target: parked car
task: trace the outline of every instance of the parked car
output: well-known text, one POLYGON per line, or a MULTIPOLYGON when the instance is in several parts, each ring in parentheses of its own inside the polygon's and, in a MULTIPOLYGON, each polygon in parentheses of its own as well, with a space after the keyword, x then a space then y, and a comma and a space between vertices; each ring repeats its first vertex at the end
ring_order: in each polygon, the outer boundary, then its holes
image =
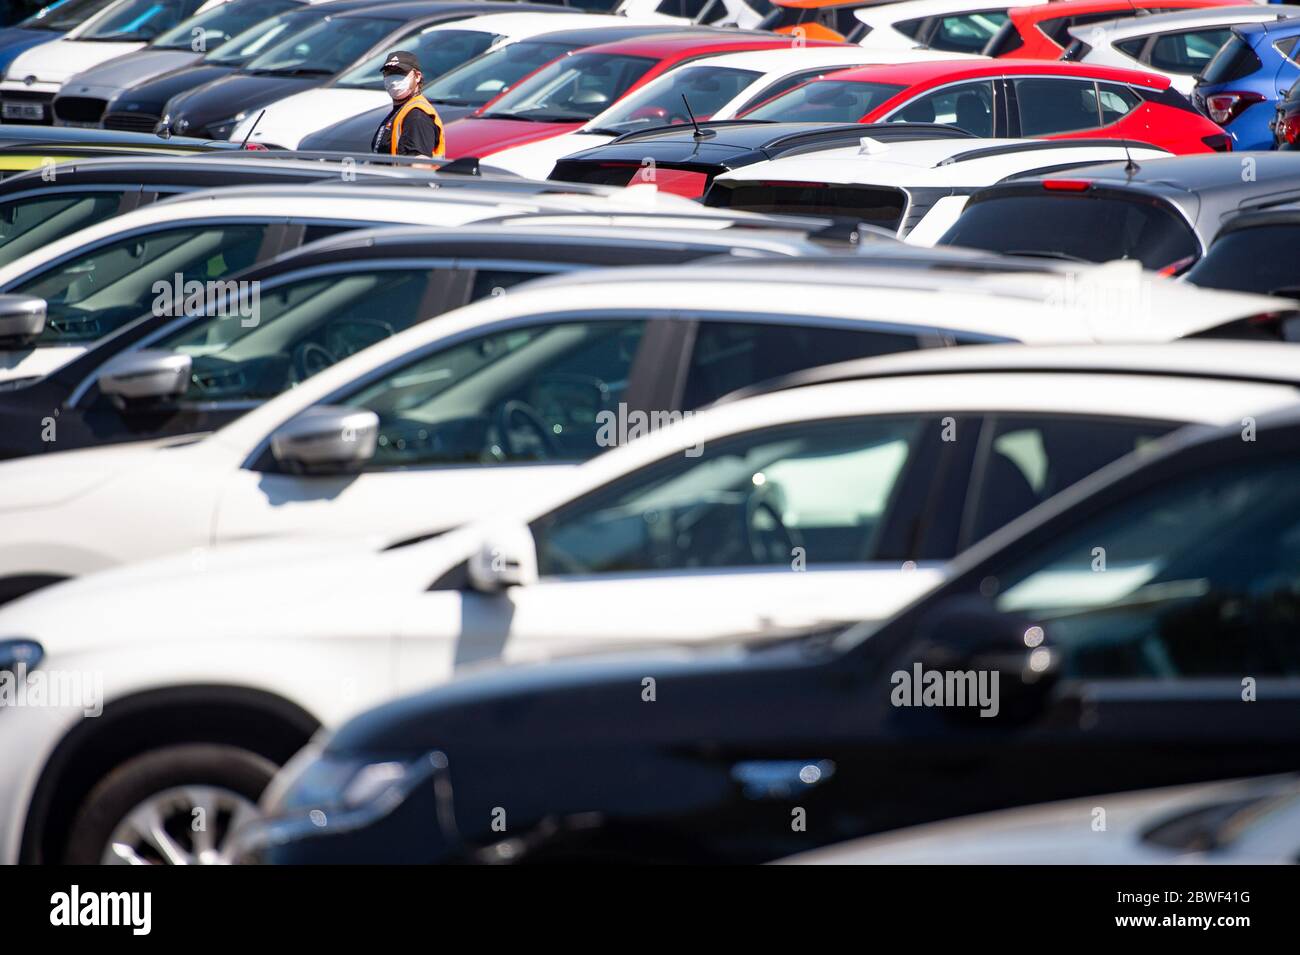
MULTIPOLYGON (((932 50, 956 53, 981 54, 989 41, 1007 21, 1007 11, 1011 4, 1003 5, 983 0, 902 0, 898 2, 858 7, 853 13, 867 28, 857 41, 864 47, 910 48, 918 45, 932 50)), ((1030 4, 1015 4, 1021 6, 1044 3, 1048 0, 1031 0, 1030 4)))
POLYGON ((926 50, 904 49, 865 50, 851 45, 776 49, 724 54, 705 58, 674 70, 637 90, 572 132, 492 153, 493 165, 534 178, 547 178, 559 160, 610 142, 629 133, 666 132, 665 127, 691 127, 705 121, 729 119, 800 84, 847 67, 873 63, 918 62, 951 56, 926 50))
POLYGON ((355 352, 411 326, 488 295, 498 295, 531 278, 597 267, 686 263, 706 257, 825 254, 823 249, 799 233, 774 229, 678 229, 540 227, 523 224, 506 227, 400 228, 360 230, 313 243, 234 274, 231 284, 258 287, 257 315, 241 321, 238 299, 178 316, 165 311, 140 316, 46 377, 19 388, 0 389, 0 458, 212 431, 355 352), (124 364, 135 366, 138 380, 145 365, 161 370, 147 396, 136 379, 129 397, 114 390, 124 364), (60 409, 56 442, 42 441, 42 423, 52 406, 60 409), (160 372, 188 360, 188 371, 176 376, 160 372))
POLYGON ((71 30, 102 10, 116 0, 64 0, 50 3, 19 22, 0 31, 0 75, 18 55, 34 47, 45 44, 71 30))
POLYGON ((1135 258, 1146 268, 1179 275, 1205 254, 1229 215, 1248 209, 1260 209, 1300 200, 1300 158, 1271 152, 1245 155, 1175 157, 1132 164, 1112 164, 1002 183, 977 192, 938 244, 1095 262, 1135 258))
MULTIPOLYGON (((446 125, 447 157, 489 156, 498 151, 554 137, 578 129, 610 107, 663 74, 697 60, 723 53, 786 48, 790 40, 770 35, 696 28, 693 32, 645 37, 589 48, 568 55, 540 69, 470 115, 446 125)), ((819 40, 812 45, 827 45, 819 40)))
POLYGON ((1232 35, 1197 78, 1192 97, 1195 107, 1223 127, 1237 150, 1268 150, 1274 145, 1274 135, 1270 125, 1275 116, 1275 106, 1300 76, 1300 66, 1291 57, 1295 45, 1300 39, 1300 20, 1285 19, 1233 28, 1232 35))
POLYGON ((47 178, 60 164, 83 158, 90 159, 107 157, 153 155, 177 157, 217 151, 224 152, 238 150, 240 145, 186 137, 162 138, 152 135, 114 132, 110 134, 95 130, 66 130, 17 124, 0 125, 0 181, 33 170, 44 172, 47 178))
POLYGON ((1227 220, 1202 258, 1186 273, 1185 280, 1202 287, 1247 291, 1293 298, 1300 297, 1300 277, 1297 273, 1292 241, 1300 236, 1300 202, 1286 202, 1258 210, 1241 212, 1227 220))
POLYGON ((133 85, 197 63, 206 53, 220 48, 226 41, 268 18, 303 7, 312 0, 227 0, 181 22, 158 36, 143 49, 111 59, 71 76, 52 102, 54 125, 100 127, 108 101, 133 85))
POLYGON ((1300 6, 1269 4, 1183 10, 1153 16, 1129 17, 1069 28, 1071 40, 1061 59, 1148 70, 1166 76, 1180 93, 1191 95, 1198 75, 1207 67, 1217 52, 1232 37, 1232 27, 1243 24, 1275 21, 1300 15, 1300 6))
MULTIPOLYGON (((391 45, 414 53, 427 73, 424 90, 444 124, 474 111, 510 85, 559 56, 591 45, 681 29, 673 24, 653 23, 639 24, 601 14, 571 14, 558 21, 548 14, 499 13, 423 27, 391 45), (476 71, 478 94, 471 94, 472 103, 447 95, 444 81, 489 61, 496 67, 485 74, 476 71), (456 63, 450 70, 444 68, 447 62, 456 63)), ((292 149, 302 145, 304 138, 351 119, 363 116, 369 129, 343 148, 370 150, 376 129, 392 109, 392 100, 384 90, 381 69, 388 51, 379 51, 322 85, 271 103, 262 115, 247 117, 231 135, 238 140, 251 131, 251 141, 292 149)))
POLYGON ((1236 5, 1250 5, 1254 0, 1143 0, 1140 8, 1134 0, 1055 0, 1050 4, 1013 7, 1008 10, 1008 19, 990 41, 983 51, 987 56, 1029 59, 1057 59, 1072 41, 1071 28, 1112 20, 1118 17, 1161 13, 1175 10, 1236 5))
MULTIPOLYGON (((255 119, 262 109, 279 100, 316 87, 378 53, 397 49, 414 34, 437 23, 467 20, 483 13, 539 13, 562 17, 571 15, 565 7, 510 2, 490 3, 486 0, 410 0, 406 2, 384 3, 381 11, 370 5, 336 13, 331 12, 307 29, 282 40, 233 72, 175 96, 167 102, 159 125, 181 134, 228 139, 245 119, 255 119)), ((459 64, 458 55, 468 58, 486 47, 492 38, 477 33, 448 49, 448 55, 439 66, 449 69, 459 64)))
POLYGON ((50 104, 65 82, 73 75, 99 63, 141 49, 150 41, 192 15, 226 0, 180 0, 162 5, 153 0, 117 0, 62 36, 21 53, 8 66, 0 83, 0 119, 7 123, 51 124, 50 104))
POLYGON ((909 828, 789 857, 782 864, 817 865, 971 864, 1078 865, 1296 864, 1300 857, 1300 783, 1294 775, 1120 793, 985 814, 909 828))
POLYGON ((1232 145, 1223 130, 1196 112, 1165 78, 1150 73, 1077 63, 1000 60, 915 63, 846 70, 803 84, 740 115, 742 119, 793 122, 948 122, 981 137, 1022 137, 1119 138, 1143 141, 1177 154, 1229 150, 1232 145))
POLYGON ((1069 170, 1102 162, 1157 159, 1170 154, 1141 143, 1092 140, 999 140, 995 139, 879 140, 867 136, 859 145, 838 147, 757 162, 716 176, 702 202, 707 206, 773 214, 839 215, 888 230, 913 244, 932 245, 953 225, 972 192, 996 183, 1032 174, 1065 175, 1069 170))
POLYGON ((804 39, 857 42, 867 33, 865 25, 854 16, 857 11, 868 4, 872 0, 771 0, 771 8, 759 25, 759 29, 771 31, 779 34, 796 35, 804 39))
MULTIPOLYGON (((1091 794, 1281 772, 1300 768, 1300 665, 1290 638, 1295 532, 1300 515, 1300 422, 1294 409, 1256 419, 1255 441, 1244 441, 1241 421, 1213 430, 1188 428, 1094 474, 965 552, 951 564, 947 579, 888 621, 775 642, 611 654, 560 663, 496 669, 369 710, 319 739, 269 786, 262 805, 271 817, 244 834, 253 858, 268 862, 530 862, 559 861, 758 862, 907 825, 1091 794)), ((52 591, 31 601, 52 618, 61 612, 52 591)), ((1176 348, 1153 354, 1153 368, 1167 369, 1176 348)), ((73 641, 89 624, 80 619, 65 628, 73 641)), ((35 612, 27 625, 13 632, 37 633, 35 612)), ((109 607, 111 587, 94 595, 109 607)))
MULTIPOLYGON (((0 268, 0 292, 45 300, 46 308, 24 309, 9 317, 6 341, 0 343, 0 382, 40 377, 60 367, 98 340, 155 309, 170 315, 186 311, 172 296, 177 284, 198 282, 204 296, 225 294, 227 281, 238 272, 301 245, 342 232, 383 223, 454 226, 514 214, 542 211, 555 214, 583 211, 675 212, 678 220, 697 215, 699 207, 673 196, 623 196, 613 189, 554 195, 555 189, 495 191, 491 183, 439 180, 438 190, 426 188, 430 180, 385 188, 340 178, 338 183, 311 187, 255 186, 173 197, 76 232, 0 268), (154 288, 161 282, 169 291, 164 295, 154 288)), ((252 308, 251 301, 240 299, 240 309, 252 308)), ((714 222, 727 223, 726 212, 714 222)))
MULTIPOLYGON (((408 718, 402 737, 383 736, 403 766, 366 796, 407 780, 405 762, 428 751, 428 732, 444 732, 463 835, 476 849, 490 826, 471 811, 477 780, 503 786, 513 834, 527 834, 547 811, 577 812, 566 779, 602 810, 619 787, 670 828, 659 852, 690 858, 732 845, 733 858, 766 858, 835 837, 828 820, 781 841, 789 809, 765 826, 750 818, 695 846, 671 825, 665 803, 732 814, 750 787, 793 783, 803 764, 737 766, 732 733, 746 734, 759 760, 798 758, 769 752, 791 705, 799 711, 797 731, 824 747, 801 754, 828 776, 858 777, 841 733, 811 732, 826 719, 854 719, 846 677, 803 640, 773 647, 771 634, 886 613, 932 587, 935 574, 902 563, 950 554, 964 533, 975 536, 1182 421, 1228 422, 1294 403, 1299 376, 1278 346, 1202 346, 1186 351, 1055 349, 1039 360, 994 348, 907 357, 876 380, 863 362, 857 380, 788 389, 728 404, 636 440, 569 475, 569 487, 498 511, 509 522, 396 545, 262 543, 146 564, 51 589, 3 608, 0 623, 50 670, 104 672, 103 712, 90 720, 73 708, 6 713, 5 776, 0 783, 7 814, 0 859, 175 862, 202 856, 181 827, 174 855, 160 837, 131 824, 138 809, 187 818, 193 805, 158 795, 164 787, 203 786, 244 819, 288 745, 371 704, 503 657, 515 661, 593 649, 678 644, 660 656, 469 678, 450 693, 477 716, 495 749, 474 762, 459 719, 425 728, 430 694, 393 708, 408 718), (647 674, 662 682, 664 707, 689 706, 662 723, 605 711, 614 688, 598 677, 612 666, 624 682, 636 706, 647 674), (542 759, 568 733, 583 774, 535 775, 517 763, 516 745, 542 759), (583 723, 581 732, 548 705, 510 709, 510 687, 537 689, 583 723), (724 742, 717 754, 669 755, 708 714, 731 713, 691 739, 693 747, 724 742), (591 735, 620 750, 635 771, 613 782, 591 735), (767 650, 709 652, 698 648, 764 631, 767 650), (644 787, 642 760, 655 761, 681 785, 644 787), (702 712, 707 684, 727 706, 702 712), (962 499, 976 502, 962 531, 962 499), (768 680, 786 688, 773 700, 768 680), (360 614, 356 588, 369 595, 360 614)), ((369 851, 356 859, 440 861, 472 852, 446 844, 426 801, 350 833, 370 798, 336 807, 334 789, 308 788, 297 762, 267 796, 276 835, 308 808, 326 811, 319 838, 283 851, 318 859, 349 858, 363 834, 369 851)), ((860 812, 914 816, 991 797, 982 789, 888 802, 838 778, 828 792, 860 812)), ((340 729, 326 760, 348 739, 368 763, 379 747, 361 726, 393 726, 383 711, 340 729)), ((620 849, 621 812, 591 833, 610 850, 620 849)), ((1003 719, 982 732, 991 746, 1006 739, 1009 699, 1003 719)), ((561 826, 554 839, 577 852, 583 847, 561 826)), ((714 373, 737 377, 722 355, 714 373)), ((213 851, 235 848, 217 831, 213 851)), ((349 767, 335 785, 347 787, 358 767, 349 767)), ((1046 791, 1045 779, 1020 798, 1046 791)), ((1295 724, 1276 736, 1294 741, 1295 724)))

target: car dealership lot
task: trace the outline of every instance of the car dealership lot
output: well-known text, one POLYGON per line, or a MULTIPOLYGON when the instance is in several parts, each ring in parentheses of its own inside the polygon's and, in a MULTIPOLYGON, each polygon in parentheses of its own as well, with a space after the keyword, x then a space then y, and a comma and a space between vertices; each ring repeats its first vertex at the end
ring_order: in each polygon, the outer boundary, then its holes
POLYGON ((2 106, 0 201, 0 862, 194 864, 322 862, 1024 863, 1272 861, 1300 839, 1293 777, 1300 769, 1300 305, 1300 157, 1289 146, 1295 8, 1173 0, 1143 10, 1107 0, 1054 0, 1017 7, 941 1, 585 4, 390 0, 195 0, 167 7, 111 0, 84 15, 0 30, 2 106), (375 155, 367 149, 391 104, 379 70, 395 48, 415 52, 445 140, 445 157, 375 155))

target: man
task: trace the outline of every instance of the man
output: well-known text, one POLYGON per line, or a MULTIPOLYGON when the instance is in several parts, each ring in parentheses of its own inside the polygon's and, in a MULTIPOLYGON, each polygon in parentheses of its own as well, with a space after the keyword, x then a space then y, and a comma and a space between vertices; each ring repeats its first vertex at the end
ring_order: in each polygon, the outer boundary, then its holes
POLYGON ((372 151, 380 154, 438 158, 446 155, 442 122, 435 108, 421 93, 423 78, 418 61, 413 52, 395 51, 388 55, 381 70, 385 87, 393 101, 393 108, 379 127, 372 142, 372 151))

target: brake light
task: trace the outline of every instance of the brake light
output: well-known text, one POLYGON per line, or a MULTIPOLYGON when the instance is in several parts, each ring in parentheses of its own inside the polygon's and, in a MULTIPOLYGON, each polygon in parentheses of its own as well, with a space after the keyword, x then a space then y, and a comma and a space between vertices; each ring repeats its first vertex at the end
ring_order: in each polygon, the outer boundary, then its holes
POLYGON ((1250 106, 1264 101, 1264 97, 1260 94, 1253 92, 1229 92, 1207 96, 1205 102, 1208 115, 1211 120, 1220 125, 1225 125, 1231 122, 1250 106))
POLYGON ((1225 134, 1213 134, 1201 138, 1201 140, 1205 145, 1214 151, 1219 152, 1227 152, 1232 151, 1232 142, 1231 137, 1225 134))
POLYGON ((267 151, 268 147, 263 144, 249 142, 243 144, 242 148, 245 150, 254 151, 267 151))
POLYGON ((1300 138, 1300 115, 1284 115, 1278 124, 1278 132, 1282 139, 1288 144, 1295 145, 1300 138))
POLYGON ((1045 190, 1054 191, 1082 192, 1087 190, 1091 185, 1091 181, 1087 180, 1071 179, 1047 179, 1042 181, 1042 185, 1045 190))
POLYGON ((1158 276, 1173 277, 1179 275, 1193 264, 1197 260, 1197 255, 1190 255, 1174 261, 1161 268, 1157 272, 1158 276))

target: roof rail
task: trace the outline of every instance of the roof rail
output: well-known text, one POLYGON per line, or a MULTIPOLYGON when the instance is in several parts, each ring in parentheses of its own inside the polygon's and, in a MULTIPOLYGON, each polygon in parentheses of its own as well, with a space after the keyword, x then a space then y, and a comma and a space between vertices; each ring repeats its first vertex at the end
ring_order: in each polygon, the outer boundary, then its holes
POLYGON ((1076 149, 1092 146, 1111 146, 1129 148, 1139 148, 1149 150, 1155 148, 1152 144, 1128 139, 1091 139, 1047 140, 1031 142, 1004 144, 993 146, 975 147, 968 151, 948 157, 936 163, 935 168, 972 160, 1027 151, 1067 149, 1076 149))

